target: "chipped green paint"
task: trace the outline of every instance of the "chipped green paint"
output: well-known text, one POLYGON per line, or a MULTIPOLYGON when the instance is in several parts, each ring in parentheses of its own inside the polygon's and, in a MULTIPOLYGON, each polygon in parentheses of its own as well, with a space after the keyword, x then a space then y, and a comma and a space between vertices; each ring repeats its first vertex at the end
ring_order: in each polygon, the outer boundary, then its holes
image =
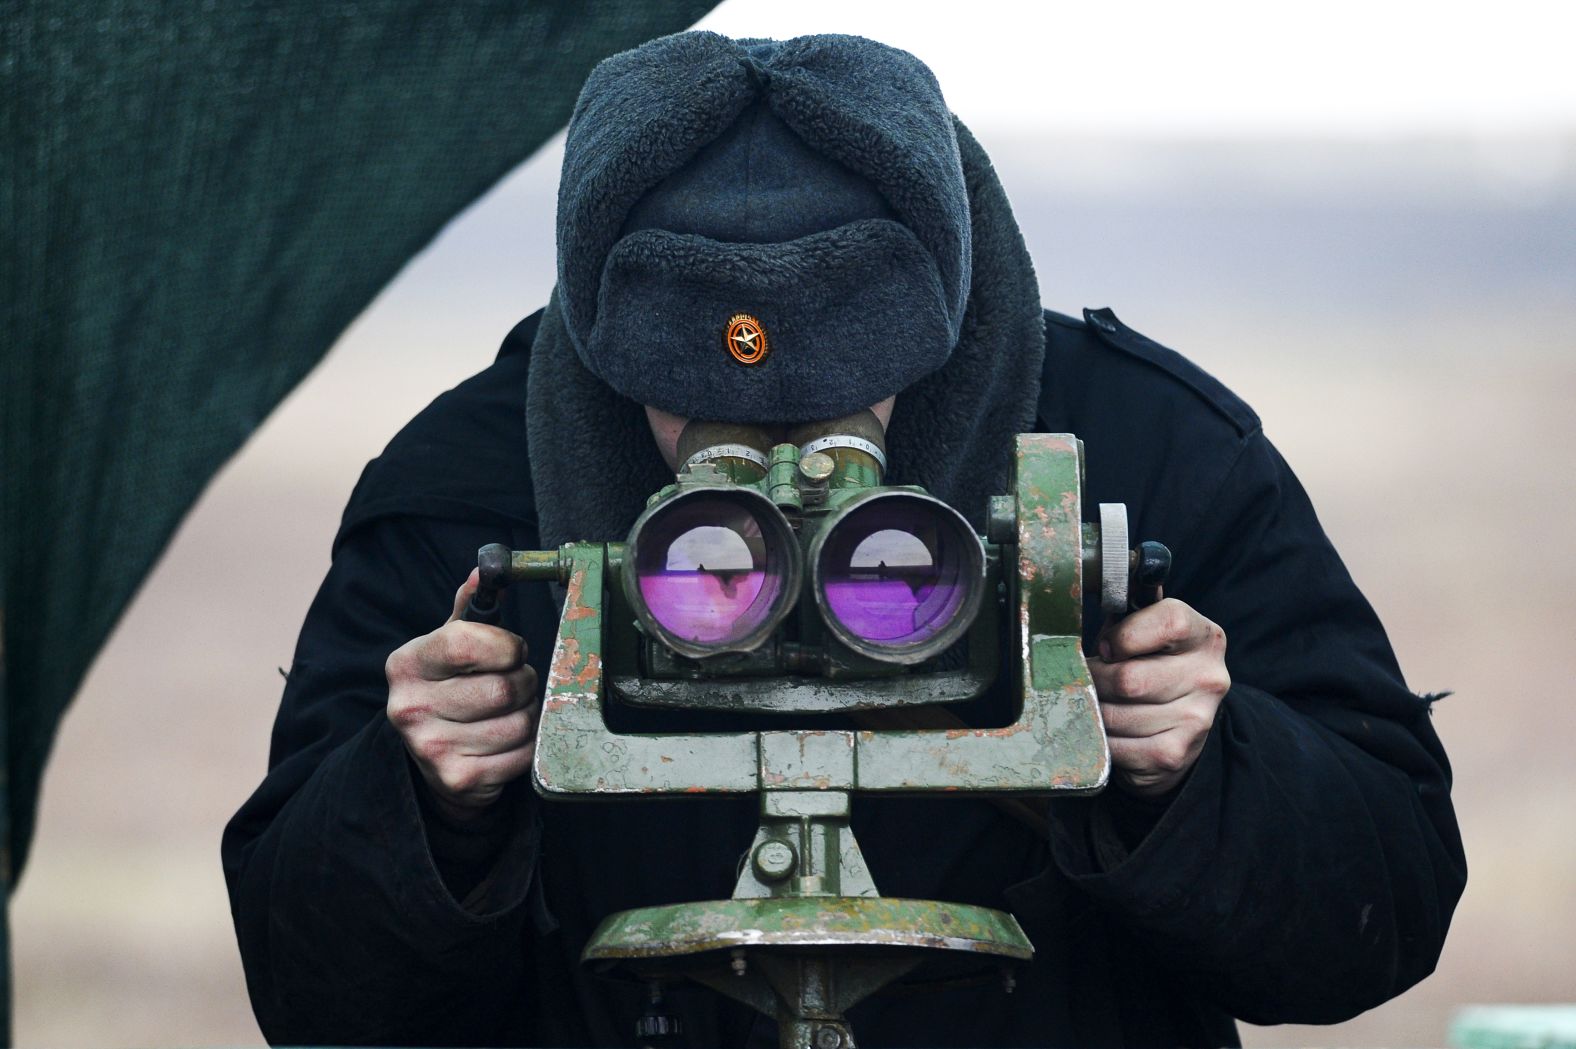
MULTIPOLYGON (((1081 651, 1082 536, 1078 442, 1070 435, 1020 435, 1015 449, 1018 577, 1014 582, 1017 670, 1023 703, 1017 721, 1005 727, 934 730, 862 731, 855 736, 851 782, 836 778, 838 788, 867 792, 976 792, 1022 794, 1081 792, 1102 788, 1108 776, 1109 757, 1091 679, 1081 651)), ((603 714, 606 686, 601 659, 610 552, 600 544, 568 544, 557 555, 568 568, 568 595, 548 681, 534 779, 544 795, 739 793, 831 779, 829 770, 780 770, 763 761, 759 734, 618 735, 607 729, 603 714)), ((886 680, 817 683, 815 710, 834 709, 840 693, 846 710, 878 706, 879 694, 895 687, 886 680)), ((741 681, 726 685, 711 685, 734 697, 736 710, 750 707, 741 681)))
MULTIPOLYGON (((995 600, 989 597, 967 634, 969 665, 961 670, 904 673, 904 668, 872 663, 828 645, 773 645, 746 655, 730 654, 711 663, 683 662, 654 644, 648 647, 646 670, 657 664, 657 675, 642 677, 633 655, 617 664, 610 660, 611 686, 620 699, 634 706, 721 710, 739 713, 835 713, 961 702, 985 696, 1002 674, 1000 634, 1003 616, 995 600)), ((1001 580, 1000 549, 991 545, 984 593, 994 595, 1001 580)), ((621 597, 624 589, 615 585, 609 589, 609 599, 621 597)))
POLYGON ((586 962, 680 956, 743 948, 900 947, 964 951, 1017 960, 1029 960, 1034 950, 1016 920, 1005 912, 964 904, 882 897, 828 897, 737 899, 643 908, 612 914, 594 931, 582 956, 586 962))
POLYGON ((602 660, 604 590, 608 550, 603 544, 566 544, 561 555, 570 563, 565 603, 545 690, 533 770, 534 785, 544 796, 743 793, 757 789, 755 734, 628 735, 611 733, 604 717, 605 685, 602 660))
POLYGON ((1062 760, 1052 765, 1057 787, 1080 790, 1101 789, 1109 779, 1110 755, 1093 683, 1082 649, 1083 542, 1083 443, 1071 434, 1021 434, 1016 438, 1014 492, 1019 510, 1017 529, 1019 565, 1017 621, 1025 707, 1042 704, 1058 723, 1046 733, 1062 760))
POLYGON ((1109 754, 1091 677, 1081 650, 1082 612, 1082 528, 1080 513, 1079 441, 1067 434, 1023 434, 1016 442, 1014 492, 1017 509, 1017 572, 1014 607, 1022 707, 1016 723, 1002 728, 907 732, 864 732, 860 737, 857 755, 859 791, 1041 793, 1079 793, 1102 789, 1109 776, 1109 754))
POLYGON ((1017 556, 1020 590, 1019 627, 1031 633, 1078 636, 1082 628, 1082 541, 1081 484, 1078 443, 1071 434, 1024 434, 1017 436, 1014 459, 1017 506, 1017 556))
POLYGON ((732 895, 733 899, 820 897, 880 897, 850 826, 849 794, 841 789, 789 789, 762 793, 761 824, 748 852, 753 862, 742 863, 732 895), (776 861, 763 860, 763 855, 776 855, 776 861))
MULTIPOLYGON (((999 500, 982 571, 987 596, 970 635, 971 665, 966 671, 911 675, 862 666, 805 612, 803 634, 723 656, 689 659, 641 654, 651 638, 627 626, 638 618, 622 579, 623 545, 578 543, 514 558, 522 577, 543 578, 555 570, 567 591, 544 697, 532 779, 542 795, 556 799, 754 792, 762 798, 761 822, 730 899, 644 908, 607 917, 586 947, 584 960, 605 965, 617 962, 649 974, 682 973, 777 1017, 783 1044, 799 1044, 833 1026, 851 1046, 842 1010, 931 956, 977 956, 997 962, 1028 959, 1033 949, 1011 914, 969 905, 880 897, 849 825, 850 796, 859 793, 1055 795, 1099 790, 1109 775, 1109 754, 1081 641, 1085 530, 1081 520, 1081 444, 1066 434, 1018 436, 1012 493, 999 500), (798 729, 656 735, 614 733, 604 717, 610 693, 639 705, 778 713, 840 712, 901 707, 920 698, 939 704, 975 696, 1004 673, 1000 630, 1010 628, 1010 668, 1020 701, 1012 724, 990 728, 798 729)), ((778 450, 767 475, 749 486, 792 511, 804 549, 839 508, 871 494, 857 484, 818 493, 797 507, 788 496, 790 455, 778 450)), ((687 484, 718 484, 720 472, 699 470, 687 484)), ((933 724, 910 707, 905 724, 933 724)), ((658 500, 685 489, 683 477, 658 500)))
POLYGON ((524 581, 536 580, 562 582, 560 550, 545 551, 525 550, 527 551, 511 551, 510 573, 513 580, 524 581))

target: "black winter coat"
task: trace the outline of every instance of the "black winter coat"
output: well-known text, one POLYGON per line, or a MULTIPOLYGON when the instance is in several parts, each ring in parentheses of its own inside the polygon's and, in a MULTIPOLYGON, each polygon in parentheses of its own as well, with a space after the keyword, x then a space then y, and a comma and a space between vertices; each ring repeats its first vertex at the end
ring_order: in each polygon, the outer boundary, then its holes
MULTIPOLYGON (((1086 312, 1082 321, 1049 313, 1040 427, 1085 439, 1090 500, 1128 503, 1135 535, 1168 543, 1177 563, 1168 591, 1225 628, 1232 684, 1198 764, 1166 804, 1142 804, 1117 791, 1054 803, 1046 839, 978 800, 857 798, 854 828, 882 894, 976 903, 1013 911, 1038 950, 1011 997, 996 985, 872 998, 849 1015, 864 1046, 1235 1044, 1233 1016, 1259 1023, 1340 1021, 1396 995, 1432 971, 1466 872, 1449 793, 1450 773, 1424 701, 1407 690, 1381 626, 1324 535, 1305 494, 1247 406, 1199 368, 1121 325, 1109 311, 1086 312)), ((268 776, 227 828, 222 853, 250 994, 263 1031, 272 1043, 628 1045, 642 1005, 638 988, 586 975, 576 959, 594 925, 614 909, 730 896, 736 860, 755 829, 754 799, 548 804, 518 784, 485 828, 464 834, 431 815, 398 737, 384 717, 386 655, 442 622, 480 544, 537 547, 522 414, 528 353, 538 314, 519 325, 492 367, 434 401, 363 472, 335 542, 333 565, 306 618, 276 723, 268 776)), ((670 997, 694 1046, 772 1044, 772 1023, 697 986, 670 997)), ((525 637, 541 678, 557 627, 545 587, 516 587, 504 623, 525 637)))

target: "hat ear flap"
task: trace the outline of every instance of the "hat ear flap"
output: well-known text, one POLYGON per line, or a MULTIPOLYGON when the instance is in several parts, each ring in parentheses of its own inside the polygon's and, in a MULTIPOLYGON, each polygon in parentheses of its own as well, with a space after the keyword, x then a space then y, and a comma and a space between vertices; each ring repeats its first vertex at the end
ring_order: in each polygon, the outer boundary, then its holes
POLYGON ((540 544, 550 548, 572 541, 623 541, 649 495, 674 479, 653 440, 643 406, 616 394, 586 368, 570 342, 555 292, 544 313, 531 350, 526 401, 527 452, 535 495, 540 544))
POLYGON ((955 125, 973 201, 973 284, 963 332, 947 363, 900 393, 888 430, 888 449, 892 465, 886 483, 919 485, 958 508, 975 526, 983 528, 987 498, 1006 489, 1010 476, 1015 434, 1038 429, 1036 418, 1046 351, 1045 320, 1033 265, 1005 193, 986 153, 960 121, 955 125))

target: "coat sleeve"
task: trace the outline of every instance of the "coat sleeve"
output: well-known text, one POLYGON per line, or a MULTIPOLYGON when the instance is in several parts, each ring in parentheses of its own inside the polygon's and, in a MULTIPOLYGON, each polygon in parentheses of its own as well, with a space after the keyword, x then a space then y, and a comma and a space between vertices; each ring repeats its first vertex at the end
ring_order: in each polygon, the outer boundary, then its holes
POLYGON ((304 624, 274 730, 269 774, 226 829, 222 851, 232 910, 253 1006, 264 1035, 275 1044, 493 1044, 518 1038, 527 940, 531 933, 526 902, 539 840, 534 799, 525 785, 511 785, 497 857, 462 905, 439 874, 443 849, 435 856, 419 804, 422 786, 386 716, 385 659, 394 648, 442 623, 480 545, 505 537, 485 529, 420 518, 391 518, 357 528, 341 545, 304 624), (517 1003, 519 1010, 500 1012, 500 1003, 517 1003))
POLYGON ((1100 830, 1133 820, 1110 818, 1125 803, 1115 790, 1096 798, 1057 802, 1051 820, 1053 853, 1062 872, 1082 891, 1137 932, 1157 963, 1187 987, 1254 1023, 1339 1022, 1402 992, 1432 971, 1465 879, 1465 860, 1450 798, 1450 768, 1429 719, 1429 702, 1408 691, 1380 623, 1327 540, 1299 483, 1261 432, 1246 436, 1215 500, 1176 550, 1179 572, 1168 590, 1225 628, 1232 683, 1205 748, 1189 777, 1133 847, 1112 849, 1100 830))

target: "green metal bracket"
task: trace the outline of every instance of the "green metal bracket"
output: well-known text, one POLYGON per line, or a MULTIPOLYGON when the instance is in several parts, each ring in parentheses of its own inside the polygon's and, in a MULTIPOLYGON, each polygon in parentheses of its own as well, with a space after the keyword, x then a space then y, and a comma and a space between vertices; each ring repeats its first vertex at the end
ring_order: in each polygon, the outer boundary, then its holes
MULTIPOLYGON (((1016 794, 1089 792, 1105 786, 1110 760, 1093 686, 1081 648, 1083 544, 1078 442, 1070 435, 1025 434, 1016 439, 1014 496, 1017 508, 1016 636, 1022 705, 1016 722, 1001 728, 852 732, 850 781, 837 787, 861 792, 952 793, 959 791, 1016 794)), ((603 659, 604 589, 610 585, 608 547, 602 544, 567 544, 558 556, 568 562, 567 595, 547 683, 534 770, 536 788, 550 796, 581 795, 739 793, 773 789, 770 776, 791 775, 762 756, 782 749, 777 738, 791 739, 802 748, 817 734, 798 730, 766 733, 651 735, 613 734, 604 717, 606 686, 603 659)), ((879 698, 861 696, 877 682, 827 684, 842 691, 849 708, 880 705, 879 698)))
POLYGON ((569 562, 566 596, 546 686, 532 777, 538 791, 549 797, 643 794, 648 795, 752 792, 757 789, 757 742, 754 734, 629 735, 611 733, 604 717, 603 590, 606 585, 608 550, 605 544, 567 544, 560 555, 569 562))
MULTIPOLYGON (((585 961, 604 966, 618 963, 652 980, 683 974, 778 1018, 782 1045, 799 1049, 847 1049, 855 1043, 842 1014, 853 1003, 926 962, 952 966, 1025 960, 1033 950, 1013 916, 983 907, 880 897, 849 825, 850 798, 859 793, 1054 795, 1097 791, 1108 781, 1110 757, 1081 641, 1083 590, 1090 538, 1082 521, 1081 445, 1072 435, 1019 435, 1015 449, 1013 491, 990 504, 992 550, 980 570, 991 595, 970 636, 971 664, 967 671, 922 673, 889 667, 884 675, 859 677, 857 662, 837 665, 813 637, 721 653, 713 663, 667 661, 660 679, 639 673, 641 645, 651 642, 628 626, 608 632, 610 614, 626 625, 633 619, 622 578, 624 545, 571 543, 554 553, 514 554, 514 572, 564 580, 567 591, 546 685, 532 776, 538 792, 555 799, 758 793, 762 817, 730 900, 642 908, 608 916, 585 948, 585 961), (639 705, 775 714, 882 710, 971 699, 1001 676, 999 628, 1010 622, 1015 715, 1010 725, 989 728, 773 729, 729 733, 619 734, 608 728, 605 705, 611 693, 639 705), (820 677, 790 672, 819 660, 820 677), (1005 609, 993 599, 998 584, 1006 584, 1005 609), (726 665, 743 669, 741 674, 712 676, 726 665)), ((778 505, 823 514, 862 496, 859 488, 803 488, 797 475, 824 475, 842 461, 803 464, 782 444, 758 483, 778 505)), ((727 481, 710 466, 681 476, 678 487, 727 481)), ((847 469, 875 468, 850 452, 847 469)))

